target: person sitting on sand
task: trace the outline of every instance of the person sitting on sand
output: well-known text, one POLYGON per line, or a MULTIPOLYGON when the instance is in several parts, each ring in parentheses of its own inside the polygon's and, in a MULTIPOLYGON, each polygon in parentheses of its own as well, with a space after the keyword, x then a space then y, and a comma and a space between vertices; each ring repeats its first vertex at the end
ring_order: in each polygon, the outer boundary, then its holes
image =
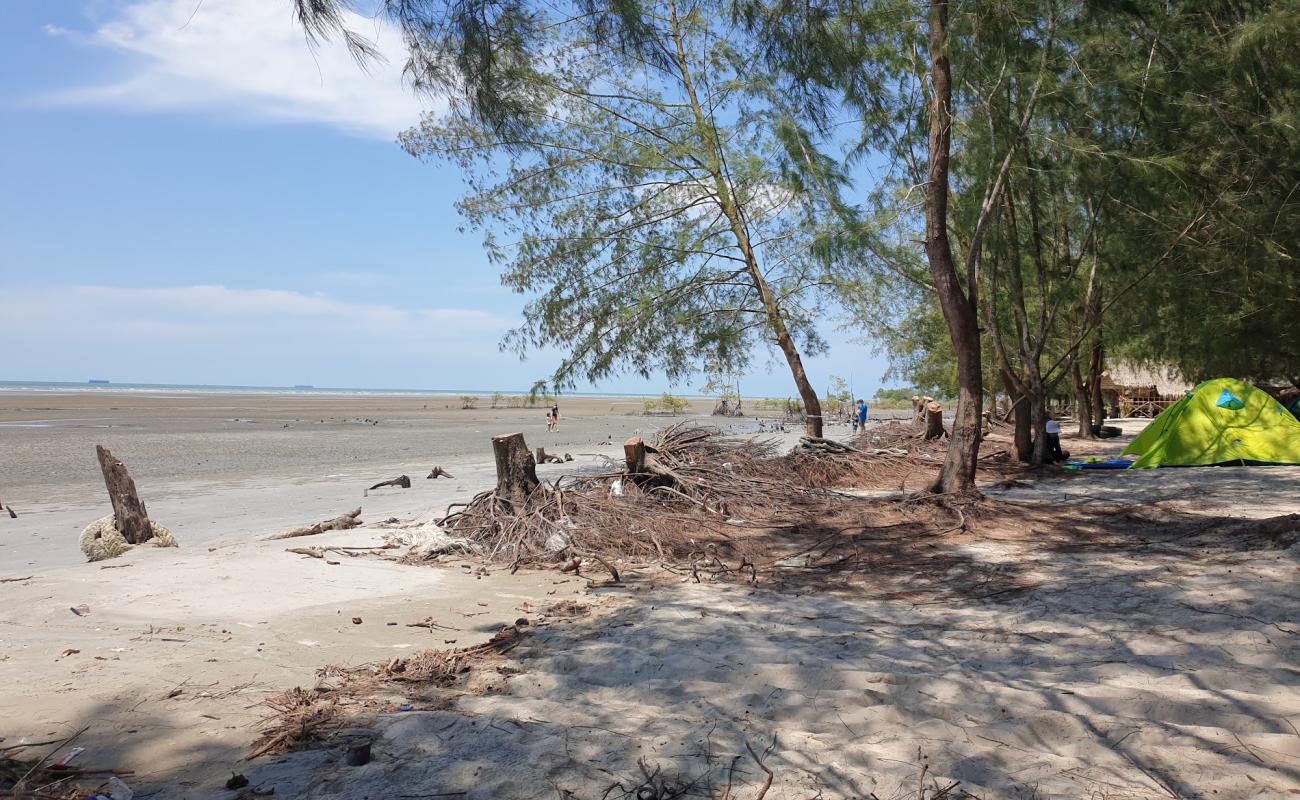
POLYGON ((1049 457, 1053 463, 1060 463, 1066 460, 1067 456, 1062 450, 1060 443, 1060 422, 1049 415, 1046 425, 1046 438, 1047 452, 1049 457))

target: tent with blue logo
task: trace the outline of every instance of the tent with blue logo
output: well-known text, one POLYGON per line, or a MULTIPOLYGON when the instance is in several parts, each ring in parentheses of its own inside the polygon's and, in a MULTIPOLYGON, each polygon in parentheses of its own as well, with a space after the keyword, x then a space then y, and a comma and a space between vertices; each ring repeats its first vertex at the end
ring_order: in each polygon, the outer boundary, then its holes
POLYGON ((1123 454, 1137 458, 1132 467, 1184 466, 1242 464, 1300 464, 1300 421, 1266 392, 1238 380, 1221 378, 1200 384, 1154 419, 1151 424, 1128 445, 1123 454))

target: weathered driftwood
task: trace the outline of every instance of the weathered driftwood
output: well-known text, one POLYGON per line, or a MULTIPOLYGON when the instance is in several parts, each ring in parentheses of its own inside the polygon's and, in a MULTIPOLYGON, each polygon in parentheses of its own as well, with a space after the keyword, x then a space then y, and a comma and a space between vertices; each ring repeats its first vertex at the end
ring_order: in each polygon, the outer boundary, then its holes
POLYGON ((411 479, 406 475, 402 475, 396 478, 381 482, 369 487, 367 491, 389 486, 398 487, 408 490, 411 486, 411 479))
POLYGON ((152 538, 153 534, 145 506, 138 496, 135 485, 123 463, 102 446, 96 445, 97 456, 113 508, 114 526, 130 545, 140 544, 152 538))
POLYGON ((824 438, 804 436, 800 438, 799 449, 805 452, 818 452, 832 454, 859 453, 858 449, 840 442, 824 438))
POLYGON ((445 477, 451 479, 455 477, 440 466, 435 466, 428 476, 425 477, 428 479, 436 479, 440 477, 445 477))
POLYGON ((946 435, 943 424, 941 404, 931 400, 926 406, 925 431, 925 439, 930 440, 940 438, 946 435))
POLYGON ((522 432, 492 437, 497 479, 496 495, 503 500, 521 503, 540 485, 535 470, 535 461, 527 446, 522 432))
POLYGON ((535 453, 535 464, 554 463, 563 463, 566 461, 571 461, 572 457, 566 454, 564 457, 552 454, 547 454, 544 447, 537 447, 535 453))
POLYGON ((10 518, 17 518, 17 515, 12 506, 6 506, 2 503, 0 503, 0 509, 8 512, 10 518))
POLYGON ((347 513, 333 519, 320 522, 310 526, 296 529, 271 536, 269 539, 274 540, 314 535, 330 531, 351 529, 361 525, 359 518, 362 509, 358 507, 347 513))

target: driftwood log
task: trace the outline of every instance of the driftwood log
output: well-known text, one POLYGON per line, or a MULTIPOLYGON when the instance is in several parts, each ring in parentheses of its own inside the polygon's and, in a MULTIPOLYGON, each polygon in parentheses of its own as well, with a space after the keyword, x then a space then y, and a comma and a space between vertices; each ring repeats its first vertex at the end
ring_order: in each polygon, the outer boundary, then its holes
POLYGON ((96 445, 96 453, 113 508, 114 526, 131 545, 141 544, 153 537, 153 531, 150 525, 146 508, 138 496, 135 485, 124 464, 101 445, 96 445))
POLYGON ((536 475, 534 458, 527 445, 521 432, 492 437, 497 479, 496 495, 509 502, 521 503, 538 487, 539 481, 536 475))
POLYGON ((428 476, 425 477, 428 479, 436 479, 440 477, 445 477, 451 479, 455 477, 440 466, 435 466, 428 476))
POLYGON ((811 437, 805 436, 800 438, 799 450, 810 453, 837 454, 857 453, 861 451, 853 447, 834 440, 818 437, 811 437))
POLYGON ((347 513, 333 519, 320 522, 313 525, 292 530, 269 537, 270 540, 275 540, 314 535, 335 530, 345 530, 361 526, 360 516, 362 508, 358 507, 347 513))
POLYGON ((411 486, 411 479, 406 475, 402 475, 396 478, 381 482, 369 487, 367 491, 389 486, 398 487, 408 490, 411 486))
POLYGON ((943 425, 942 413, 942 409, 939 403, 932 400, 926 404, 925 431, 925 439, 930 440, 940 438, 947 435, 943 425))
POLYGON ((572 460, 572 456, 567 454, 563 457, 552 454, 547 454, 544 447, 537 447, 535 453, 535 464, 556 463, 562 463, 572 460))
POLYGON ((0 502, 0 510, 7 511, 10 518, 17 518, 17 514, 11 506, 6 507, 0 502))

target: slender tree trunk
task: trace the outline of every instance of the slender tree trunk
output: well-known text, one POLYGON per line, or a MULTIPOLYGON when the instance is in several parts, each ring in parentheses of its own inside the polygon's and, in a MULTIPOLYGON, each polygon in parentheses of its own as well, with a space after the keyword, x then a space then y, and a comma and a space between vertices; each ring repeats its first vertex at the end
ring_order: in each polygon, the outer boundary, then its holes
POLYGON ((1078 424, 1078 437, 1088 439, 1094 438, 1092 431, 1092 421, 1093 417, 1092 400, 1088 387, 1085 383, 1077 359, 1071 359, 1071 369, 1075 398, 1075 414, 1078 424))
POLYGON ((709 151, 706 168, 713 181, 720 210, 729 222, 746 265, 746 271, 760 299, 772 338, 783 353, 804 406, 807 434, 820 439, 823 435, 823 423, 821 403, 807 375, 797 346, 785 322, 784 314, 764 275, 753 247, 742 208, 736 199, 728 178, 724 171, 722 147, 716 127, 698 99, 690 66, 681 38, 676 3, 670 0, 669 6, 676 61, 682 83, 690 102, 696 126, 709 151))
POLYGON ((1011 373, 1002 369, 1003 379, 1011 405, 1014 421, 1014 443, 1017 459, 1022 462, 1028 462, 1032 456, 1032 430, 1027 398, 1021 390, 1019 384, 1011 373))
POLYGON ((957 359, 959 388, 949 447, 942 470, 932 490, 943 493, 975 492, 975 478, 980 438, 980 420, 983 400, 981 358, 974 275, 967 276, 972 288, 971 293, 964 292, 955 264, 948 232, 949 166, 951 147, 951 70, 947 50, 947 29, 949 6, 948 0, 931 0, 928 13, 931 86, 928 151, 929 157, 926 193, 926 223, 925 252, 957 359))
POLYGON ((1092 355, 1089 366, 1088 384, 1091 401, 1090 405, 1093 414, 1092 421, 1094 425, 1101 426, 1105 424, 1106 418, 1106 411, 1101 386, 1101 376, 1104 365, 1104 350, 1099 331, 1097 340, 1092 349, 1092 355))

